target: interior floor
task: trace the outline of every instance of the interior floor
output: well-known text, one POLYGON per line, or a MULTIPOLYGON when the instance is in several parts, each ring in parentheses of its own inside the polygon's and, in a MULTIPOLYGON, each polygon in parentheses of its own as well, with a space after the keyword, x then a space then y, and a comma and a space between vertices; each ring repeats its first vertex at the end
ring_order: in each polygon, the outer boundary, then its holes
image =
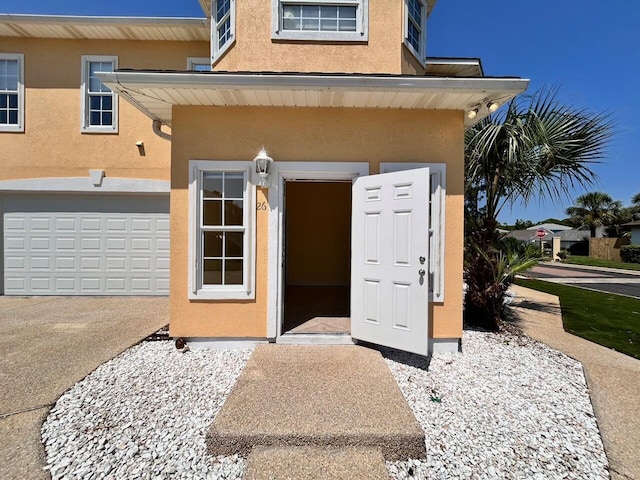
POLYGON ((287 286, 285 290, 284 328, 282 333, 350 333, 350 286, 287 286))

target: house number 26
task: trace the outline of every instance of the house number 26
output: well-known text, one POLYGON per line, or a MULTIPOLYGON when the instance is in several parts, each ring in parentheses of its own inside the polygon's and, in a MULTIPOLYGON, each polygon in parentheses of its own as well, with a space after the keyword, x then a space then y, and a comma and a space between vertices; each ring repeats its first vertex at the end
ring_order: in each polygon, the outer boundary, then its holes
POLYGON ((256 210, 260 211, 261 210, 267 210, 266 203, 267 202, 258 202, 256 205, 256 210))

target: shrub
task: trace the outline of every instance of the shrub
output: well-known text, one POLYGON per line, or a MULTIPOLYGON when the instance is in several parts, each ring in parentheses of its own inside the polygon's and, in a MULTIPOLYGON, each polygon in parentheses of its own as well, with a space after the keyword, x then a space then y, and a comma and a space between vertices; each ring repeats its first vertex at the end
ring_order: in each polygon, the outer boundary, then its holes
POLYGON ((623 262, 628 263, 636 263, 640 264, 640 245, 623 245, 620 250, 620 255, 623 262))
POLYGON ((568 251, 563 249, 564 250, 560 250, 557 255, 562 262, 568 258, 569 258, 570 254, 568 251))

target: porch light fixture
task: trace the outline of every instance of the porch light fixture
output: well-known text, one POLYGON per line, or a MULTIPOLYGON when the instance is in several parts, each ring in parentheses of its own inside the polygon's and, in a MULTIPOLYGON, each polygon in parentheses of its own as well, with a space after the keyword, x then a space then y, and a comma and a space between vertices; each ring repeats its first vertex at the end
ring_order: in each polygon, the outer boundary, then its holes
POLYGON ((493 101, 490 101, 487 103, 487 107, 490 113, 492 113, 496 111, 499 107, 499 105, 498 103, 493 101))
POLYGON ((260 181, 259 185, 264 186, 268 184, 268 180, 270 173, 270 167, 273 162, 272 158, 268 156, 264 147, 254 159, 255 164, 256 168, 256 173, 260 176, 260 181))
POLYGON ((475 107, 473 108, 467 112, 467 117, 470 119, 475 119, 479 111, 479 107, 475 107))

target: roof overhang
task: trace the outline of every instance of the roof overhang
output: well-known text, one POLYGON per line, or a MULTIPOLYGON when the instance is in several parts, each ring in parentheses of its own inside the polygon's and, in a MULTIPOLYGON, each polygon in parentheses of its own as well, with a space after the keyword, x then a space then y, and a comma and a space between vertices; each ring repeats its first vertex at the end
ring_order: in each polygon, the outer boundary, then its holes
POLYGON ((447 78, 393 75, 243 73, 213 72, 178 72, 132 71, 121 70, 111 73, 98 74, 104 83, 151 118, 169 126, 172 124, 172 106, 177 105, 210 106, 256 106, 306 108, 322 107, 331 108, 398 109, 423 110, 459 110, 467 112, 474 107, 480 106, 477 116, 473 120, 464 115, 465 126, 471 126, 489 114, 486 104, 491 101, 502 105, 527 88, 529 80, 514 78, 447 78))
POLYGON ((133 17, 33 15, 0 14, 0 37, 45 38, 76 39, 137 40, 180 41, 210 41, 210 20, 203 18, 133 17))

